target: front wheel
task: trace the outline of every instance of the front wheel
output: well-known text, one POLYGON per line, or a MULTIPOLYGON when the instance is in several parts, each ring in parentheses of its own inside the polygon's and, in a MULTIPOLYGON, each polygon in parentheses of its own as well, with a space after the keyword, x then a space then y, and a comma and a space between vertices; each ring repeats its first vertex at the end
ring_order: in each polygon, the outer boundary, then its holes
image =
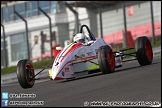
POLYGON ((152 63, 153 57, 152 47, 150 42, 148 38, 145 36, 141 36, 143 37, 138 37, 135 42, 135 46, 137 59, 140 65, 142 66, 146 65, 150 65, 152 63))
POLYGON ((27 88, 32 88, 35 82, 34 77, 35 73, 34 72, 33 66, 32 65, 28 59, 23 59, 25 60, 20 60, 17 65, 17 75, 18 81, 21 87, 26 89, 27 88))
POLYGON ((98 51, 98 60, 99 66, 103 74, 105 74, 112 73, 115 69, 115 57, 113 51, 110 47, 111 46, 106 45, 105 46, 101 46, 98 51))

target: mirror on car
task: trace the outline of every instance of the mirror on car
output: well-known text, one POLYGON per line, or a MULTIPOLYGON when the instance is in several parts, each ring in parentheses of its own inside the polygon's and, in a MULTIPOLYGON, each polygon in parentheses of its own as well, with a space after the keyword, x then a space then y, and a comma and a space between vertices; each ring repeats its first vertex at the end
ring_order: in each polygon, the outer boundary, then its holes
POLYGON ((88 45, 92 45, 90 44, 94 43, 94 41, 90 41, 89 40, 88 45))

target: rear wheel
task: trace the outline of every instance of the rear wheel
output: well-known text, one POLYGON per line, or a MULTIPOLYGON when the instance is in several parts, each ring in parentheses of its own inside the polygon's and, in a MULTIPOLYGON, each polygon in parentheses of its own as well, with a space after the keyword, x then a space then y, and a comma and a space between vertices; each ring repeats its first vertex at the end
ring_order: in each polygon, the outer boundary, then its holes
POLYGON ((137 59, 140 65, 142 66, 146 65, 150 65, 152 63, 153 57, 152 47, 150 42, 148 38, 145 36, 141 36, 143 37, 138 37, 135 42, 135 46, 137 59))
POLYGON ((29 60, 27 59, 23 59, 25 60, 20 60, 17 65, 17 75, 18 81, 21 87, 24 88, 29 88, 33 87, 33 86, 35 82, 34 78, 35 72, 34 74, 34 69, 32 69, 33 67, 29 60))
POLYGON ((111 48, 109 47, 111 46, 106 45, 105 46, 101 46, 98 51, 98 60, 99 66, 103 74, 112 73, 115 69, 115 57, 113 52, 111 48))

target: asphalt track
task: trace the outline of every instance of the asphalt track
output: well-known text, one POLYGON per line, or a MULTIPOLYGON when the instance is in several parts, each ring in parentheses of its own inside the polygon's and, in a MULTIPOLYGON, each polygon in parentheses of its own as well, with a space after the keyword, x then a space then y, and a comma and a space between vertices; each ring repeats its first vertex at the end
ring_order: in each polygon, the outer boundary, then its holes
MULTIPOLYGON (((152 64, 150 65, 144 66, 140 66, 136 60, 135 61, 125 62, 123 63, 123 67, 119 68, 116 69, 114 73, 102 75, 103 74, 99 73, 92 75, 72 80, 66 81, 67 80, 59 81, 52 81, 48 79, 43 79, 39 81, 36 80, 34 87, 29 89, 22 89, 18 83, 12 83, 4 85, 1 85, 1 92, 7 92, 10 94, 18 94, 22 93, 27 94, 35 94, 36 98, 10 98, 7 100, 12 101, 42 101, 44 105, 37 105, 39 107, 78 107, 91 106, 90 104, 93 102, 103 103, 112 102, 119 102, 113 105, 120 105, 122 101, 123 102, 143 102, 151 105, 154 101, 155 103, 157 102, 161 103, 161 58, 154 58, 152 64)), ((18 107, 21 105, 8 105, 11 107, 18 107)), ((26 105, 28 107, 36 107, 36 105, 26 105)))

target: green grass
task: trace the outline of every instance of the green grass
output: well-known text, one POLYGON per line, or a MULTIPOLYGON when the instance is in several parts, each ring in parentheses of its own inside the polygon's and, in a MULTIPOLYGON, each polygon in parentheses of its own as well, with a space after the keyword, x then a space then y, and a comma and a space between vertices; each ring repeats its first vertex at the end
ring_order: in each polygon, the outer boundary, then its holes
POLYGON ((155 44, 152 44, 153 49, 155 47, 161 46, 161 40, 158 40, 158 42, 157 40, 155 44))
POLYGON ((53 60, 45 60, 41 61, 33 63, 33 67, 35 68, 39 68, 48 66, 52 64, 53 62, 53 60))
MULTIPOLYGON (((51 65, 53 62, 53 60, 43 60, 41 61, 40 61, 33 63, 32 64, 34 68, 41 68, 51 65)), ((13 66, 11 67, 6 67, 2 69, 1 70, 1 75, 12 73, 17 71, 16 70, 17 66, 13 66)))
POLYGON ((1 70, 1 75, 6 74, 7 74, 11 73, 16 72, 16 66, 12 66, 10 67, 6 67, 2 69, 1 70))

